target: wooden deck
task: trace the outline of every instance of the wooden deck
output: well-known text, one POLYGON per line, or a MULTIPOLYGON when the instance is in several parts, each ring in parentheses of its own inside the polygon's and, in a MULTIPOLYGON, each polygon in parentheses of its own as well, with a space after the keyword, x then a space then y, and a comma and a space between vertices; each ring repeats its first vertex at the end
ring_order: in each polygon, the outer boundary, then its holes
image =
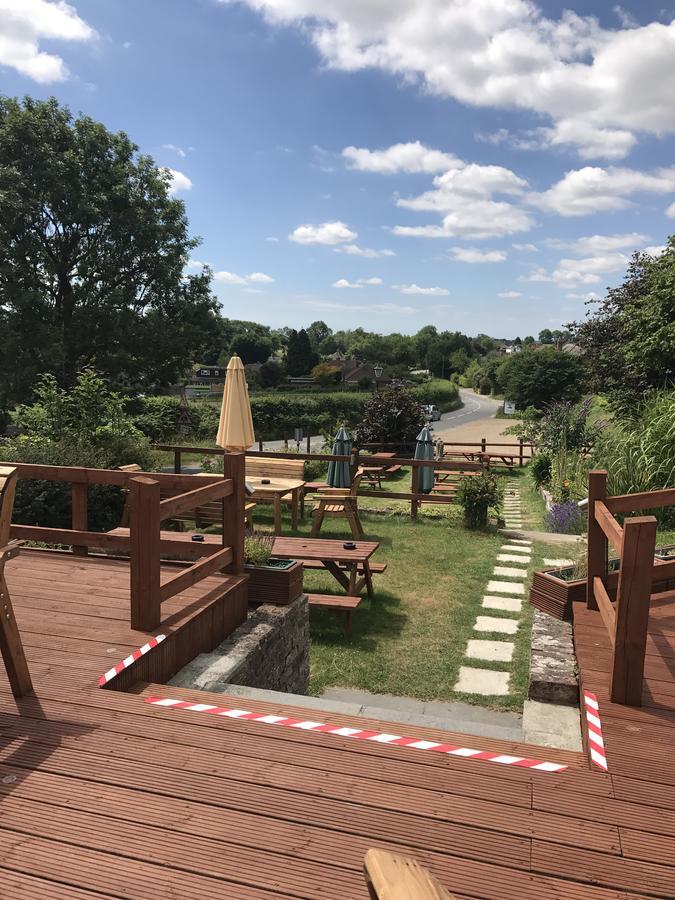
MULTIPOLYGON (((414 728, 414 736, 567 763, 565 773, 548 774, 335 736, 151 706, 142 697, 149 694, 208 702, 208 695, 150 683, 168 645, 177 654, 185 629, 203 628, 216 610, 226 577, 211 578, 169 602, 171 615, 162 628, 168 640, 137 663, 128 680, 141 679, 130 692, 99 689, 96 677, 148 638, 128 627, 128 574, 126 563, 47 552, 26 552, 7 565, 7 577, 35 685, 35 695, 15 702, 0 668, 0 897, 21 900, 110 897, 195 900, 206 898, 368 898, 361 868, 366 849, 376 846, 417 857, 459 898, 491 900, 627 900, 675 896, 675 773, 670 756, 675 730, 675 603, 654 607, 648 652, 646 708, 613 707, 606 701, 606 633, 597 613, 578 609, 576 629, 585 686, 599 695, 609 758, 610 774, 589 770, 586 755, 414 728)), ((262 712, 284 712, 274 705, 245 702, 246 708, 262 712)), ((216 703, 241 707, 242 700, 218 695, 216 703)), ((353 718, 330 715, 331 723, 353 725, 353 718)))

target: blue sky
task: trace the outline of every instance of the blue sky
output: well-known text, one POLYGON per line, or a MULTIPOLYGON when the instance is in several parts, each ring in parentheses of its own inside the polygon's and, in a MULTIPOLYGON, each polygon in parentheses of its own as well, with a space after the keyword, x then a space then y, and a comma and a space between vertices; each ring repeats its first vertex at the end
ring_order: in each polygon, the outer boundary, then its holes
POLYGON ((675 12, 659 3, 534 3, 523 0, 143 0, 0 0, 0 91, 10 95, 51 96, 130 135, 155 161, 176 171, 175 190, 186 203, 192 231, 203 238, 193 263, 209 262, 217 276, 213 285, 227 316, 298 327, 321 317, 334 327, 413 332, 423 325, 508 337, 538 333, 584 315, 586 298, 620 282, 629 256, 635 249, 662 247, 674 227, 675 211, 675 12))

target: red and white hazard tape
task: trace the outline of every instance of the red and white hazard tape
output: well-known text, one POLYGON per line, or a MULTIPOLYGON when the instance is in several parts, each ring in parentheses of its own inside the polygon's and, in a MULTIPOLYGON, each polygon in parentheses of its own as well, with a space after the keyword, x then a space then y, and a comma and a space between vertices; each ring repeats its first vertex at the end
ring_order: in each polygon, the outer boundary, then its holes
POLYGON ((588 744, 591 758, 595 765, 608 772, 608 766, 602 732, 602 728, 599 713, 599 705, 596 695, 584 689, 583 693, 588 739, 588 744))
POLYGON ((204 712, 223 717, 270 725, 278 725, 303 730, 368 741, 393 746, 400 746, 420 750, 434 751, 445 754, 547 772, 559 772, 569 767, 561 764, 479 750, 443 743, 366 730, 359 728, 338 726, 320 722, 270 714, 265 715, 241 709, 225 708, 203 703, 195 703, 168 698, 146 697, 144 701, 157 706, 188 710, 195 712, 204 712))
POLYGON ((99 685, 103 686, 108 683, 119 674, 163 641, 165 640, 165 635, 161 634, 154 637, 115 666, 102 675, 99 679, 99 685))

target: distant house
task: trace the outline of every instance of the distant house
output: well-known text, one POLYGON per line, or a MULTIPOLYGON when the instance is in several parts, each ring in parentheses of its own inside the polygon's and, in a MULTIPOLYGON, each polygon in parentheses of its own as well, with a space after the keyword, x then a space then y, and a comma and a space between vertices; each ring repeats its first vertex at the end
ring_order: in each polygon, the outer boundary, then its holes
POLYGON ((582 356, 584 353, 583 349, 578 345, 571 342, 566 342, 562 347, 562 351, 571 355, 576 356, 582 356))

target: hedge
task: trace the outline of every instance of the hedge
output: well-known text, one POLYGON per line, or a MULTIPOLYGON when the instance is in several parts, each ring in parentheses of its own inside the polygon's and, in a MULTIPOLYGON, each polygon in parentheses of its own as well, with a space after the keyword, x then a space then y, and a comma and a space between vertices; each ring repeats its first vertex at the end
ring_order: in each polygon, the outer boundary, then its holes
MULTIPOLYGON (((371 393, 342 392, 292 393, 269 392, 252 394, 250 398, 256 437, 261 441, 292 437, 295 427, 309 428, 314 435, 331 429, 338 422, 354 428, 362 418, 364 405, 371 393)), ((145 397, 131 402, 129 407, 140 430, 155 442, 170 442, 179 434, 178 419, 179 399, 175 397, 145 397)), ((197 400, 189 403, 190 419, 189 431, 184 437, 194 441, 213 443, 218 427, 220 404, 209 400, 197 400)), ((436 379, 410 389, 423 404, 435 404, 444 412, 456 407, 459 403, 457 386, 448 381, 436 379)))

